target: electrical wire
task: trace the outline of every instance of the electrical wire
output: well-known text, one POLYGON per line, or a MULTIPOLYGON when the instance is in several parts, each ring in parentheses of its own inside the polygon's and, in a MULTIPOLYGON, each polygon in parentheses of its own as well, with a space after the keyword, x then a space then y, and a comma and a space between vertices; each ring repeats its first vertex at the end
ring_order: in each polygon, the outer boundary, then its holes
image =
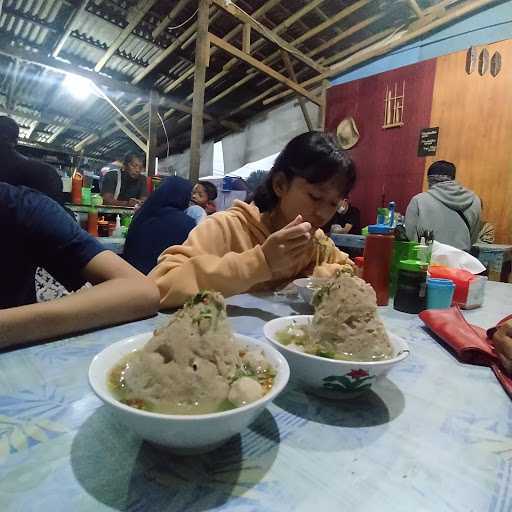
POLYGON ((199 9, 196 9, 196 10, 187 20, 180 24, 176 26, 172 27, 167 27, 166 31, 167 30, 175 30, 185 25, 194 18, 197 14, 199 9))
POLYGON ((169 157, 170 149, 170 144, 165 124, 159 112, 157 112, 158 118, 159 118, 163 128, 167 143, 167 158, 169 157))

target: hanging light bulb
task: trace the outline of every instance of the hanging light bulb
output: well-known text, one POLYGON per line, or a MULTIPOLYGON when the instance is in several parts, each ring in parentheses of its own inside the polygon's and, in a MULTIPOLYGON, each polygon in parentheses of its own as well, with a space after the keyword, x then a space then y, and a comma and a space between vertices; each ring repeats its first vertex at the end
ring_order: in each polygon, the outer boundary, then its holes
POLYGON ((90 95, 93 91, 93 85, 90 79, 85 78, 81 76, 71 74, 67 74, 63 82, 63 86, 69 94, 78 100, 85 101, 90 95))

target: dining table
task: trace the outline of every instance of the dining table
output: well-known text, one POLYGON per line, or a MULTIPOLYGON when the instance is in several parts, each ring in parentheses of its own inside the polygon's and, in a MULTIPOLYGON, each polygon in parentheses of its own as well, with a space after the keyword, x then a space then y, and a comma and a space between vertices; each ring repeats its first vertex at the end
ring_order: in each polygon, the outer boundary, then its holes
MULTIPOLYGON (((119 422, 113 411, 94 395, 88 383, 88 368, 94 356, 110 344, 130 336, 150 331, 168 322, 169 314, 61 339, 0 352, 0 512, 156 511, 322 512, 365 511, 416 512, 420 511, 505 512, 512 511, 512 405, 489 367, 460 363, 449 349, 427 331, 418 316, 397 312, 390 305, 379 310, 387 329, 406 340, 411 355, 395 367, 369 391, 353 399, 328 400, 306 393, 293 376, 285 389, 248 428, 213 452, 191 456, 178 456, 145 442, 119 422)), ((225 302, 234 331, 263 340, 263 324, 274 318, 297 314, 309 314, 313 311, 296 296, 269 293, 236 295, 225 302)), ((490 327, 512 312, 512 285, 488 282, 483 307, 463 313, 472 324, 490 327)))

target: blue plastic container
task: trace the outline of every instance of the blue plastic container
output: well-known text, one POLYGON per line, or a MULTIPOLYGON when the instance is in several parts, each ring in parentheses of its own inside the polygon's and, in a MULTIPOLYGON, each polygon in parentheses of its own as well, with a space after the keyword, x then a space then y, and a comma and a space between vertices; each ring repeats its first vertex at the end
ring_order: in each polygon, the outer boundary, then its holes
POLYGON ((427 281, 427 309, 446 309, 451 306, 455 289, 455 284, 450 279, 428 278, 427 281))

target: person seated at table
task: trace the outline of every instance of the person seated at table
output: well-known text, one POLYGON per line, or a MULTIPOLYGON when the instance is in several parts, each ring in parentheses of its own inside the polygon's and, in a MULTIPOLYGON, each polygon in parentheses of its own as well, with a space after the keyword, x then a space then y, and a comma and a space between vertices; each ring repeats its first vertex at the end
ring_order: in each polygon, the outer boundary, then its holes
POLYGON ((148 198, 134 217, 127 234, 123 258, 143 273, 146 274, 155 267, 159 255, 169 246, 182 244, 187 238, 189 233, 196 225, 195 219, 185 213, 189 204, 192 191, 192 182, 179 177, 170 177, 165 179, 152 195, 148 198))
POLYGON ((206 211, 207 215, 211 215, 217 211, 215 203, 218 193, 217 188, 214 184, 208 181, 199 181, 194 187, 192 192, 191 199, 192 203, 201 207, 206 211))
POLYGON ((55 202, 41 193, 23 186, 17 187, 0 182, 0 227, 4 240, 0 257, 0 348, 46 339, 150 316, 156 313, 158 306, 158 291, 152 282, 112 252, 104 250, 98 242, 79 227, 77 223, 55 202), (35 288, 35 271, 37 267, 43 267, 69 289, 76 290, 88 282, 94 285, 79 292, 50 302, 36 303, 35 288))
POLYGON ((214 289, 228 296, 249 291, 274 289, 301 275, 312 273, 320 245, 313 243, 314 239, 322 243, 322 263, 349 263, 347 255, 338 250, 331 241, 319 230, 334 214, 340 200, 348 194, 355 181, 355 169, 353 163, 331 135, 319 132, 307 132, 292 139, 277 158, 266 180, 256 193, 252 205, 238 200, 228 210, 211 215, 193 230, 184 244, 168 248, 160 257, 157 266, 150 274, 159 287, 162 308, 178 307, 201 289, 214 289))
POLYGON ((325 233, 329 235, 333 225, 337 225, 341 227, 341 230, 337 231, 337 233, 344 234, 352 234, 359 235, 361 234, 360 215, 359 209, 351 205, 349 198, 344 198, 339 205, 336 212, 329 222, 322 228, 325 233))
POLYGON ((6 116, 0 116, 0 159, 1 163, 0 170, 0 182, 4 182, 16 186, 25 186, 39 191, 61 204, 65 203, 62 188, 62 181, 56 170, 50 165, 34 159, 27 158, 16 150, 19 136, 19 127, 15 120, 6 116))
POLYGON ((491 329, 487 332, 488 337, 492 339, 496 352, 503 368, 508 374, 512 376, 512 319, 509 317, 495 328, 491 329))
POLYGON ((427 174, 429 190, 413 197, 407 208, 405 219, 406 232, 410 241, 417 241, 420 234, 426 231, 433 231, 436 241, 452 246, 468 252, 477 239, 480 226, 481 206, 480 200, 476 194, 455 181, 456 175, 456 168, 453 163, 441 160, 433 163, 429 168, 427 174))
POLYGON ((101 187, 101 192, 104 205, 125 206, 135 206, 141 204, 147 196, 147 189, 145 176, 141 174, 143 169, 143 160, 137 153, 128 153, 124 159, 122 169, 114 170, 109 172, 104 176, 101 187))

